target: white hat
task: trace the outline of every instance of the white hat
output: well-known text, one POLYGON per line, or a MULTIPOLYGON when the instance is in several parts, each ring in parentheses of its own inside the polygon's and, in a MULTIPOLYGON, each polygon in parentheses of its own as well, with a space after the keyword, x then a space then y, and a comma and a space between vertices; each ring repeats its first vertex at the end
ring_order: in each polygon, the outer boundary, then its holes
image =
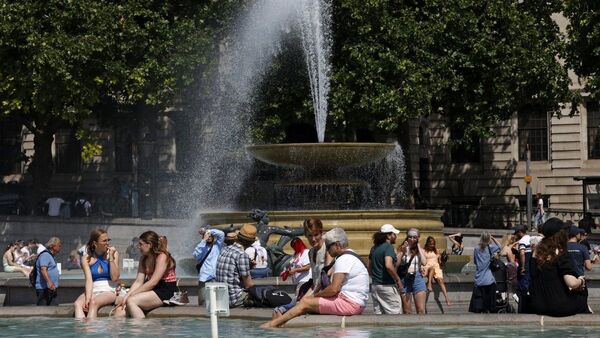
POLYGON ((392 232, 397 235, 398 234, 401 232, 395 228, 393 225, 389 224, 385 224, 380 227, 380 232, 383 233, 388 233, 392 232))

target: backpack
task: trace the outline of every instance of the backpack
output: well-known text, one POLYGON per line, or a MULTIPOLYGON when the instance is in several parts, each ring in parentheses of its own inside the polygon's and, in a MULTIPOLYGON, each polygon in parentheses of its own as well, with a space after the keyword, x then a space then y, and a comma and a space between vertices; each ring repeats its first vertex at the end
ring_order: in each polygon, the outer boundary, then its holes
POLYGON ((47 250, 44 250, 38 254, 33 264, 33 268, 30 274, 29 275, 29 283, 31 287, 35 288, 38 274, 38 266, 37 264, 40 256, 44 253, 51 253, 47 250))
POLYGON ((74 215, 77 217, 85 217, 86 215, 85 203, 88 202, 84 199, 77 199, 74 206, 74 215))
POLYGON ((260 307, 274 308, 279 306, 288 304, 292 302, 292 298, 284 291, 278 290, 271 286, 253 286, 247 290, 254 303, 253 306, 260 307))

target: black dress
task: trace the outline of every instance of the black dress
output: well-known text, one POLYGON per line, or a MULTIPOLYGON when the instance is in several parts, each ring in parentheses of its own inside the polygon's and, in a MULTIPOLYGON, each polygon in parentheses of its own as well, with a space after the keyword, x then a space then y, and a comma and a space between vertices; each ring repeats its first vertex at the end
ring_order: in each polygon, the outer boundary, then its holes
POLYGON ((530 307, 531 312, 541 315, 555 316, 556 317, 568 316, 580 313, 589 313, 587 302, 587 289, 580 291, 570 291, 563 278, 564 275, 571 275, 575 277, 579 277, 572 260, 568 253, 561 254, 554 264, 545 264, 542 269, 538 269, 538 263, 535 257, 531 259, 530 268, 531 280, 530 293, 531 291, 530 307))

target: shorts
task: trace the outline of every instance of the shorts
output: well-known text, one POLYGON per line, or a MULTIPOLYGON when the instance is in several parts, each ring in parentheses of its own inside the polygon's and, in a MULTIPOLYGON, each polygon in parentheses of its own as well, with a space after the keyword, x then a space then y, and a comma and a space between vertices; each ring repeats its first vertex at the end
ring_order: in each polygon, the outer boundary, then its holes
POLYGON ((426 292, 426 283, 424 278, 420 271, 416 273, 410 273, 406 275, 406 276, 402 281, 404 287, 403 290, 404 293, 410 293, 415 294, 421 292, 426 292))
POLYGON ((158 284, 154 287, 152 291, 154 291, 161 300, 168 300, 173 296, 176 291, 178 291, 177 287, 176 282, 165 282, 164 280, 160 280, 158 284))
POLYGON ((373 302, 374 310, 375 314, 402 314, 402 304, 400 294, 396 285, 391 285, 371 284, 371 297, 373 302))
POLYGON ((364 311, 365 307, 358 304, 352 301, 345 296, 340 291, 336 296, 332 297, 319 297, 319 314, 327 314, 348 316, 361 314, 364 311))

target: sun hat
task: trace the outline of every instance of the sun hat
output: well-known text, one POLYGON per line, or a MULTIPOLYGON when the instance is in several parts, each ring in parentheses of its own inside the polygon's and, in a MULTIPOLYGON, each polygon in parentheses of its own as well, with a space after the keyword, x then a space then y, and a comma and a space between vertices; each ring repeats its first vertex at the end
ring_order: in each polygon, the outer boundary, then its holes
POLYGON ((241 228, 238 234, 238 238, 244 240, 250 241, 253 242, 256 240, 256 236, 257 230, 255 226, 251 224, 244 224, 241 228))

